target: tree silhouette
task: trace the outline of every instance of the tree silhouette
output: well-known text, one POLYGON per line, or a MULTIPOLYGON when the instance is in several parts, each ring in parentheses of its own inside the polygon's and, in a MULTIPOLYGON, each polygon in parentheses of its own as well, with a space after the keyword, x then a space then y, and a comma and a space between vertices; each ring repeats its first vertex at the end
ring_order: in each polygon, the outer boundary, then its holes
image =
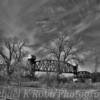
POLYGON ((25 45, 25 42, 23 41, 21 41, 17 38, 4 38, 2 41, 0 48, 0 55, 3 57, 4 61, 5 65, 6 63, 7 68, 7 72, 8 76, 11 76, 12 72, 13 74, 14 68, 12 65, 17 63, 20 62, 23 56, 23 50, 22 50, 25 45))
POLYGON ((84 44, 82 40, 80 39, 82 38, 80 38, 76 36, 77 37, 68 35, 66 36, 65 34, 59 33, 61 34, 57 36, 59 37, 57 38, 53 41, 53 45, 49 46, 51 47, 46 47, 47 51, 49 55, 53 55, 51 57, 52 60, 52 57, 57 60, 58 63, 57 68, 57 77, 59 77, 61 66, 60 62, 63 61, 64 63, 68 62, 67 63, 71 60, 73 59, 73 60, 78 62, 76 63, 81 63, 82 61, 82 60, 79 55, 81 52, 84 52, 84 44))

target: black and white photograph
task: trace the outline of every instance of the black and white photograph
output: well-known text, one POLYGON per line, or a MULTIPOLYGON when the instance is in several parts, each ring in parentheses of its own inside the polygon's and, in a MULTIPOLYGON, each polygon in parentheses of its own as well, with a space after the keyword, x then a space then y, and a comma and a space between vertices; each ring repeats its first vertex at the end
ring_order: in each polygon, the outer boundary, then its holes
POLYGON ((0 100, 100 100, 100 0, 0 0, 0 100))

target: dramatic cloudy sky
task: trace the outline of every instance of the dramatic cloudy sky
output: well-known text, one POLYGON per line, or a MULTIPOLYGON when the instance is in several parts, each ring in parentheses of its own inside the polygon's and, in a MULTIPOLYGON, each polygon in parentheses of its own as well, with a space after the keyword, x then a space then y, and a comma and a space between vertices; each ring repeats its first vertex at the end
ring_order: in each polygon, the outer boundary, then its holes
MULTIPOLYGON (((36 30, 34 25, 34 21, 35 17, 38 17, 39 15, 37 16, 35 16, 36 12, 42 13, 40 9, 41 6, 45 6, 45 10, 47 8, 46 4, 48 4, 47 2, 53 1, 51 0, 0 0, 0 28, 1 34, 8 36, 15 35, 19 35, 23 37, 27 37, 34 38, 34 36, 36 30), (32 34, 33 36, 31 36, 32 34)), ((100 20, 99 22, 100 16, 99 11, 100 9, 98 1, 100 0, 90 0, 90 1, 97 1, 97 3, 93 5, 94 4, 90 4, 98 11, 96 13, 95 10, 92 14, 92 7, 91 9, 90 7, 92 15, 91 13, 90 17, 88 13, 87 16, 81 23, 79 23, 76 25, 77 33, 82 32, 83 32, 88 35, 94 37, 98 39, 100 36, 99 31, 99 26, 100 20)), ((78 0, 75 0, 76 5, 75 5, 73 13, 77 12, 77 9, 79 9, 75 6, 78 6, 79 8, 80 10, 81 6, 79 7, 79 6, 81 3, 77 3, 78 0)), ((72 10, 68 9, 70 11, 66 11, 66 14, 69 15, 72 10)), ((74 18, 78 17, 76 15, 74 16, 73 14, 73 18, 74 18)), ((52 3, 51 5, 51 9, 53 7, 52 3)), ((85 0, 80 0, 82 2, 83 5, 83 1, 85 0)), ((43 33, 44 37, 46 36, 43 33)), ((86 0, 84 1, 89 1, 89 0, 86 0)), ((63 2, 65 1, 63 0, 62 0, 63 2)), ((71 4, 72 3, 68 4, 71 5, 71 4)), ((83 7, 85 6, 84 4, 83 7)), ((66 18, 67 20, 67 15, 66 18)), ((53 0, 55 1, 57 0, 53 0)), ((72 1, 74 0, 71 0, 72 1)), ((41 36, 42 38, 42 35, 41 36)))
MULTIPOLYGON (((55 8, 50 10, 54 10, 55 12, 59 11, 58 12, 62 11, 61 14, 58 14, 55 18, 58 17, 58 20, 59 22, 64 19, 65 22, 65 23, 69 23, 64 25, 67 25, 66 26, 71 28, 71 29, 75 30, 76 33, 80 33, 85 36, 86 41, 92 44, 92 42, 96 42, 94 43, 99 44, 100 32, 99 34, 100 28, 99 29, 100 19, 99 9, 100 10, 99 0, 80 0, 80 3, 79 0, 61 0, 63 1, 59 0, 61 2, 57 2, 57 0, 0 0, 0 35, 7 36, 7 37, 14 36, 19 36, 23 38, 28 38, 34 44, 39 46, 50 40, 51 37, 52 39, 54 35, 54 38, 56 33, 53 32, 49 33, 43 32, 45 33, 37 33, 37 29, 35 25, 35 19, 41 16, 45 17, 47 15, 47 11, 44 9, 51 8, 55 8), (80 10, 78 9, 83 9, 83 11, 85 7, 86 9, 86 11, 81 13, 83 13, 83 18, 80 19, 77 13, 80 10), (86 3, 90 3, 90 7, 86 6, 86 3), (64 15, 65 17, 63 18, 61 15, 62 14, 66 14, 64 15), (64 7, 63 3, 68 4, 64 7), (73 1, 75 1, 75 5, 73 5, 73 1), (70 7, 71 4, 74 7, 70 7), (94 41, 89 41, 92 39, 94 41), (60 19, 59 15, 60 16, 62 17, 60 19), (76 22, 71 22, 71 21, 75 21, 76 22), (57 11, 55 10, 57 7, 57 11), (64 2, 67 1, 66 3, 64 2), (90 1, 92 2, 87 2, 90 1), (79 18, 79 22, 78 20, 79 18), (56 2, 53 2, 54 1, 56 2), (70 1, 72 2, 69 2, 70 1), (65 8, 66 7, 68 8, 65 8)), ((66 28, 65 26, 63 27, 66 28)), ((54 20, 56 19, 52 19, 54 20)), ((57 24, 59 24, 58 22, 57 24)))
POLYGON ((49 43, 52 39, 56 37, 57 30, 58 31, 62 31, 62 30, 66 32, 67 28, 70 31, 74 31, 75 34, 81 34, 81 35, 88 46, 96 46, 96 48, 99 48, 100 44, 100 0, 0 0, 0 38, 5 37, 19 36, 21 38, 27 38, 31 43, 35 49, 39 49, 44 45, 47 43, 49 43), (44 21, 44 24, 41 26, 45 27, 48 26, 49 28, 48 30, 48 28, 42 32, 39 31, 39 28, 36 28, 40 25, 36 25, 36 22, 40 22, 44 21))

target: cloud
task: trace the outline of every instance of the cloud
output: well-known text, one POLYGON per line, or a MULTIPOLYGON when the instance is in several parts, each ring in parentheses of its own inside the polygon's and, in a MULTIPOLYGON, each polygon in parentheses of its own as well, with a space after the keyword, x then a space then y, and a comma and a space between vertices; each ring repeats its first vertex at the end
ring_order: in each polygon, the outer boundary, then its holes
MULTIPOLYGON (((4 37, 4 36, 8 37, 17 36, 23 39, 27 39, 30 41, 30 45, 33 45, 34 49, 36 50, 40 48, 40 47, 44 45, 48 45, 51 41, 57 37, 57 29, 55 27, 57 24, 59 27, 57 28, 59 28, 58 30, 62 29, 67 29, 67 26, 71 26, 71 30, 72 29, 78 34, 82 34, 83 38, 85 38, 87 42, 88 45, 88 43, 90 44, 94 43, 94 44, 98 42, 99 45, 99 41, 93 41, 100 38, 99 35, 100 29, 99 31, 100 21, 99 22, 100 17, 99 12, 98 14, 94 11, 96 13, 92 13, 93 11, 91 7, 91 9, 89 8, 92 12, 89 13, 91 13, 90 16, 87 12, 89 11, 85 11, 84 16, 86 17, 82 17, 82 19, 79 18, 78 14, 79 8, 80 10, 83 6, 84 5, 75 4, 71 9, 67 9, 67 13, 66 10, 63 6, 62 6, 64 10, 62 11, 65 12, 60 14, 58 13, 57 13, 58 15, 55 13, 55 17, 56 15, 58 19, 58 21, 54 27, 51 23, 51 27, 52 25, 53 29, 56 29, 48 32, 38 32, 38 28, 35 25, 35 19, 38 17, 42 16, 47 17, 47 10, 46 8, 48 7, 46 3, 49 1, 50 4, 51 0, 0 0, 0 30, 1 30, 0 34, 0 38, 4 37), (66 23, 64 27, 62 23, 62 25, 60 28, 60 25, 59 25, 62 20, 66 23), (91 42, 91 39, 95 39, 94 40, 91 42), (36 13, 40 12, 39 13, 39 14, 36 13), (43 9, 45 8, 46 10, 43 9), (94 37, 95 35, 95 38, 94 37)), ((52 4, 51 6, 49 3, 49 7, 54 8, 52 7, 58 8, 62 5, 61 4, 60 2, 59 7, 55 5, 52 4)), ((96 7, 96 10, 99 10, 99 2, 96 7)), ((53 14, 55 12, 57 12, 58 12, 59 8, 58 10, 54 10, 53 14)), ((51 19, 52 19, 51 21, 53 21, 53 18, 56 20, 56 18, 52 17, 51 19)), ((92 6, 95 8, 95 5, 92 6)), ((64 3, 64 0, 63 1, 64 3)), ((85 4, 84 6, 85 7, 85 4)))
POLYGON ((4 1, 0 0, 0 30, 2 30, 2 32, 0 32, 0 35, 7 36, 5 37, 21 36, 23 38, 27 38, 33 42, 35 31, 34 27, 32 27, 32 29, 27 28, 32 26, 30 25, 29 25, 31 19, 32 22, 32 19, 29 18, 32 17, 34 18, 34 16, 32 16, 32 12, 33 13, 43 4, 48 0, 2 0, 4 1), (28 17, 29 16, 31 17, 28 17))

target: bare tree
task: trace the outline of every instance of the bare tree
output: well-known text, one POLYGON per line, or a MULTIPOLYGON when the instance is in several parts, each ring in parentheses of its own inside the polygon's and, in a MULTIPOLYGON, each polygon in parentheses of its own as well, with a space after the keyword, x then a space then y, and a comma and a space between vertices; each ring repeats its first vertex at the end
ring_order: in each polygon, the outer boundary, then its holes
POLYGON ((60 65, 61 55, 64 47, 65 41, 63 36, 61 35, 57 38, 58 39, 54 41, 54 47, 52 47, 48 48, 48 52, 52 55, 53 55, 54 58, 58 61, 57 72, 57 78, 60 73, 60 65))
POLYGON ((21 62, 22 59, 25 55, 23 48, 25 45, 25 41, 23 40, 19 40, 18 38, 16 44, 15 42, 14 54, 14 58, 16 63, 21 62))
POLYGON ((66 62, 70 61, 71 59, 75 60, 79 63, 82 63, 83 62, 79 55, 80 54, 85 51, 86 53, 86 49, 84 43, 81 38, 82 37, 80 37, 76 35, 77 36, 73 35, 75 36, 68 37, 70 38, 66 41, 65 42, 63 50, 64 56, 63 54, 64 58, 63 56, 63 61, 66 62))
POLYGON ((2 45, 0 50, 0 54, 3 58, 7 66, 7 74, 10 76, 12 72, 10 67, 13 59, 14 48, 15 46, 14 41, 11 39, 5 39, 2 41, 2 45), (3 52, 6 50, 7 50, 7 52, 3 52))
POLYGON ((53 41, 54 46, 52 46, 48 48, 46 49, 48 49, 48 53, 52 55, 57 61, 58 62, 57 71, 57 77, 59 77, 61 66, 60 65, 60 61, 63 61, 64 63, 70 61, 68 60, 74 59, 78 61, 79 63, 81 61, 80 57, 78 55, 81 51, 82 53, 83 47, 82 48, 83 42, 82 41, 79 37, 75 37, 74 35, 74 37, 67 35, 67 36, 61 33, 60 34, 58 37, 58 38, 53 41))
POLYGON ((0 54, 3 58, 7 67, 7 73, 9 77, 13 72, 14 70, 12 66, 13 64, 14 62, 14 64, 20 62, 24 54, 23 50, 22 50, 25 45, 25 42, 23 41, 21 41, 17 38, 6 38, 2 40, 0 51, 0 54))

